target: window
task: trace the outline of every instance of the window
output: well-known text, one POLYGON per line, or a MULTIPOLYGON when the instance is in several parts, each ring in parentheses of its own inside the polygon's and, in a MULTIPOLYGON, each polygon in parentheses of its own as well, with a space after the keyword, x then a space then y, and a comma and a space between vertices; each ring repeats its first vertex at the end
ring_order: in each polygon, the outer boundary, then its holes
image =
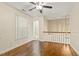
POLYGON ((27 25, 27 19, 25 17, 21 16, 17 16, 16 19, 16 39, 27 39, 28 35, 28 31, 27 28, 28 30, 27 25))

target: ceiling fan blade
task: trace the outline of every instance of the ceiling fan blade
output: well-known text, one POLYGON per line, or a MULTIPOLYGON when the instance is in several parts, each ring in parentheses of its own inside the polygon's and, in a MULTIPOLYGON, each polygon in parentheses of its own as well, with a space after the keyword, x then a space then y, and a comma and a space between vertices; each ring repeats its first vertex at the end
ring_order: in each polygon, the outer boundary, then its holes
POLYGON ((40 13, 42 13, 42 10, 40 10, 40 13))
POLYGON ((29 9, 29 11, 31 11, 37 7, 32 7, 34 8, 29 9))
POLYGON ((29 3, 36 5, 36 3, 32 2, 29 3))
POLYGON ((45 8, 52 8, 52 6, 42 6, 45 8))

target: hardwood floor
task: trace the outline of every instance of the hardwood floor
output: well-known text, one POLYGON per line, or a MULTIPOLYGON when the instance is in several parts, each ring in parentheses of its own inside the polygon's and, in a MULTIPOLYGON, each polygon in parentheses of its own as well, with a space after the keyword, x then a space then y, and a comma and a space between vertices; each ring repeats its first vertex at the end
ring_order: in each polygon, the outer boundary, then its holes
POLYGON ((77 53, 71 48, 69 44, 65 44, 61 43, 62 44, 58 43, 52 42, 54 43, 50 42, 42 42, 41 47, 41 54, 45 56, 77 56, 77 53))
POLYGON ((3 54, 0 55, 3 56, 34 56, 38 55, 43 56, 77 56, 77 53, 72 49, 70 45, 61 43, 49 42, 44 42, 36 41, 32 41, 30 42, 25 44, 21 46, 7 52, 3 54), (38 43, 40 44, 37 44, 38 43))
POLYGON ((25 44, 21 46, 9 51, 1 55, 4 56, 27 56, 25 55, 29 56, 27 55, 32 55, 32 47, 33 41, 30 42, 25 44))

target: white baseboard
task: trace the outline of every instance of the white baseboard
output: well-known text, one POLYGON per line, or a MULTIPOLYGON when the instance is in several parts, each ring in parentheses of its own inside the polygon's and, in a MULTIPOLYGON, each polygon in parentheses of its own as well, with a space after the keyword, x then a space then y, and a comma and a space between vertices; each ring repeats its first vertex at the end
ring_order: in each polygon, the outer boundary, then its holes
MULTIPOLYGON (((79 57, 79 51, 77 51, 70 43, 70 45, 78 55, 79 57)), ((38 40, 44 42, 45 41, 49 42, 53 42, 54 41, 42 40, 38 40)), ((55 42, 58 43, 62 43, 60 42, 55 42)), ((67 44, 66 42, 65 44, 67 44)))
POLYGON ((38 40, 44 42, 44 41, 51 42, 62 43, 68 44, 70 43, 60 42, 55 41, 45 40, 38 40))
POLYGON ((78 51, 73 47, 74 46, 70 44, 70 45, 78 55, 79 57, 79 51, 78 51))
POLYGON ((29 40, 27 41, 26 41, 14 47, 9 48, 0 52, 0 54, 2 54, 13 49, 25 44, 33 40, 29 40))
MULTIPOLYGON (((34 40, 31 40, 24 42, 14 47, 12 47, 0 52, 0 54, 2 54, 13 49, 18 47, 31 41, 32 41, 34 40)), ((75 51, 79 56, 79 53, 70 43, 70 45, 75 51)), ((52 41, 42 40, 38 40, 44 42, 45 41, 50 42, 54 42, 52 41)), ((56 42, 59 43, 61 42, 56 42)))

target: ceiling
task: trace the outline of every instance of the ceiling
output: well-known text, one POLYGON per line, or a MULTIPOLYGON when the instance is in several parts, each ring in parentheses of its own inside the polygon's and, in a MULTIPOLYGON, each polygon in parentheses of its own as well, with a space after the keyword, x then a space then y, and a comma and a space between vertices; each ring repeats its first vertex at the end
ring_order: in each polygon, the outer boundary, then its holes
POLYGON ((28 11, 29 9, 35 6, 35 5, 32 4, 28 2, 6 2, 13 7, 14 7, 22 11, 22 9, 25 9, 25 11, 23 11, 23 12, 32 16, 33 17, 38 17, 43 16, 50 20, 51 19, 56 19, 63 18, 70 15, 70 13, 73 7, 74 3, 70 2, 47 2, 46 5, 53 6, 53 8, 51 9, 43 8, 43 13, 42 14, 37 10, 35 9, 31 11, 28 11))

